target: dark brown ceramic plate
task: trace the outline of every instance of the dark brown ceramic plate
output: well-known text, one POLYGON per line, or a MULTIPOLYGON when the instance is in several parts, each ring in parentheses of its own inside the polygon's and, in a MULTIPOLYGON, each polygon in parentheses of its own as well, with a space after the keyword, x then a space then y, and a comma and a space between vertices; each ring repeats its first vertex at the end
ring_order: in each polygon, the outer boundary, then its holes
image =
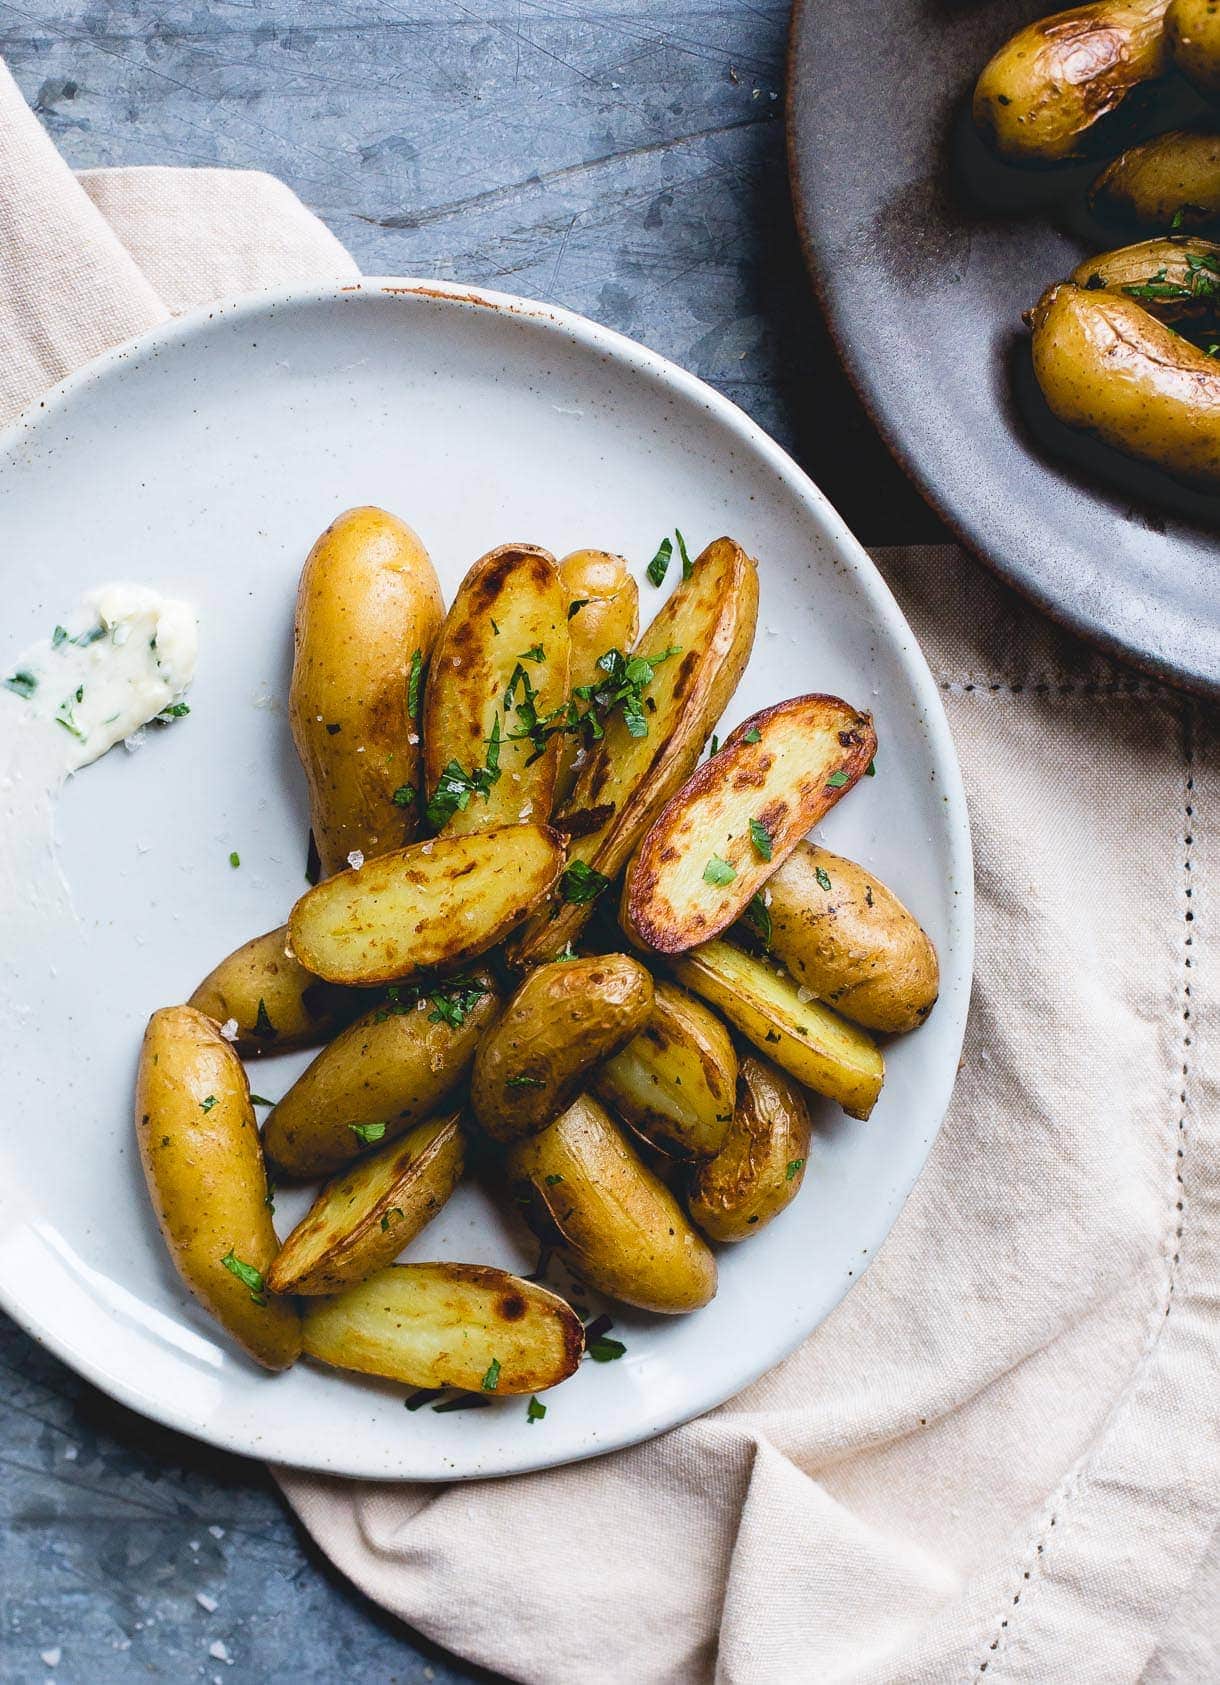
MULTIPOLYGON (((976 554, 1057 620, 1162 679, 1201 692, 1220 695, 1220 497, 1200 495, 1057 424, 1047 410, 1033 380, 1022 314, 1050 282, 1065 277, 1083 257, 1134 236, 1095 224, 1084 207, 1084 193, 1100 162, 1029 173, 1001 165, 987 153, 968 123, 969 95, 980 67, 1010 33, 1056 6, 1032 0, 884 0, 797 0, 792 27, 789 69, 789 150, 795 208, 812 274, 843 361, 889 447, 929 501, 976 554)), ((1195 95, 1173 80, 1159 86, 1111 146, 1200 115, 1195 95)))

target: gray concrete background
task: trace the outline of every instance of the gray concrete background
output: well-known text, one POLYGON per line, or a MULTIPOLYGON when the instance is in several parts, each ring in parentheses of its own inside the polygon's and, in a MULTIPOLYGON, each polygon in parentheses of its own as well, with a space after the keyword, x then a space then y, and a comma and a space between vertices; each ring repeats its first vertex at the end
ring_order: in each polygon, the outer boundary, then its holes
MULTIPOLYGON (((642 340, 727 392, 806 465, 866 542, 937 538, 939 529, 881 449, 838 373, 804 278, 787 195, 782 118, 787 5, 760 0, 350 0, 287 0, 158 5, 85 0, 15 6, 0 1, 0 52, 69 162, 78 167, 137 163, 253 167, 276 173, 321 215, 367 271, 471 281, 566 305, 642 340)), ((0 1318, 0 1682, 186 1680, 448 1682, 486 1677, 434 1652, 346 1585, 311 1549, 260 1467, 197 1445, 132 1415, 77 1378, 0 1318)))

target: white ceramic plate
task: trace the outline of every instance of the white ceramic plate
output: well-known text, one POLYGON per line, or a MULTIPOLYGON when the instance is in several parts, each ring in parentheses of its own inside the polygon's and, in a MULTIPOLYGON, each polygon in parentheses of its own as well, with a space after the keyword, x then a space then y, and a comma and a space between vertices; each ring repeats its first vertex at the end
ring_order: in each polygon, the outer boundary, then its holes
MULTIPOLYGON (((0 1301, 20 1323, 91 1380, 144 1414, 226 1448, 294 1465, 373 1478, 473 1478, 555 1464, 645 1439, 721 1402, 778 1361, 827 1315, 871 1260, 917 1177, 946 1109, 962 1040, 971 964, 972 888, 966 807, 939 696, 910 631, 873 566, 808 478, 737 409, 702 383, 610 331, 548 307, 452 287, 370 280, 360 287, 306 289, 234 302, 178 321, 91 366, 25 417, 1 443, 3 663, 61 619, 82 591, 111 577, 142 581, 198 604, 202 648, 190 715, 131 756, 118 749, 71 781, 59 801, 58 834, 77 917, 40 926, 13 885, 0 892, 0 1050, 5 1078, 0 1166, 0 1301), (885 1093, 867 1125, 819 1103, 811 1163, 799 1200, 756 1240, 722 1252, 719 1297, 699 1314, 673 1320, 614 1310, 626 1357, 582 1370, 549 1398, 546 1422, 527 1425, 524 1399, 454 1414, 403 1411, 402 1392, 306 1365, 270 1379, 235 1353, 181 1287, 160 1245, 141 1180, 129 1114, 137 1048, 149 1012, 183 997, 225 951, 281 920, 303 887, 308 814, 283 709, 296 578, 312 539, 341 508, 371 501, 401 513, 426 539, 448 597, 474 558, 507 539, 618 550, 643 565, 676 521, 695 549, 727 531, 761 560, 761 616, 755 654, 725 721, 804 690, 835 691, 875 712, 880 742, 877 768, 821 827, 828 845, 868 863, 915 909, 940 947, 944 992, 928 1024, 890 1049, 885 1093)), ((477 1187, 464 1188, 407 1254, 532 1268, 522 1236, 477 1187)), ((265 1057, 252 1072, 255 1091, 280 1096, 307 1056, 265 1057)), ((277 1201, 282 1233, 307 1202, 300 1191, 277 1201)), ((664 595, 642 582, 645 619, 664 595)))

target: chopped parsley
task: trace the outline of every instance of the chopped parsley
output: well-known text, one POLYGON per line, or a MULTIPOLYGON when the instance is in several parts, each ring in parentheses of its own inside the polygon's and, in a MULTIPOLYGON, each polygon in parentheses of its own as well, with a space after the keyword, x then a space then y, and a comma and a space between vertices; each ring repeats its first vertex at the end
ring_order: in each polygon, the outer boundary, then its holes
POLYGON ((251 1033, 255 1039, 266 1040, 274 1040, 278 1035, 278 1031, 270 1019, 264 999, 260 997, 258 1004, 255 1024, 251 1033))
POLYGON ((626 1348, 623 1342, 603 1335, 598 1335, 588 1342, 587 1353, 594 1362, 605 1363, 617 1360, 625 1354, 626 1348))
POLYGON ((708 755, 709 760, 717 755, 720 747, 718 735, 713 733, 711 739, 708 755))
POLYGON ((786 1167, 785 1178, 788 1181, 792 1181, 803 1167, 805 1162, 805 1158, 799 1158, 788 1162, 786 1167))
POLYGON ((567 614, 567 620, 571 620, 593 599, 578 599, 571 602, 568 607, 567 614))
POLYGON ((561 1173, 548 1174, 545 1178, 545 1185, 550 1186, 560 1184, 565 1180, 561 1173))
POLYGON ((848 773, 842 769, 838 769, 830 774, 826 780, 826 787, 832 789, 840 789, 848 785, 850 781, 848 773))
POLYGON ((518 658, 521 661, 528 661, 540 664, 545 658, 545 650, 541 644, 534 644, 529 650, 522 652, 518 658))
POLYGON ((67 640, 68 636, 67 629, 58 623, 54 629, 52 636, 51 643, 53 648, 58 648, 67 640))
POLYGON ((423 1003, 430 1003, 429 1022, 446 1023, 456 1028, 461 1026, 469 1012, 488 991, 487 986, 476 978, 461 976, 443 979, 430 984, 393 985, 388 988, 386 1001, 374 1014, 373 1023, 383 1023, 391 1017, 405 1015, 414 1011, 423 1003))
POLYGON ((819 865, 815 870, 815 877, 819 887, 828 892, 832 888, 831 880, 824 868, 819 865))
POLYGON ((240 867, 241 863, 240 856, 237 851, 231 851, 228 858, 229 862, 231 868, 236 869, 240 867))
POLYGON ((415 787, 409 784, 400 785, 393 793, 391 800, 397 807, 404 808, 414 805, 417 795, 415 787))
POLYGON ((1167 270, 1164 266, 1142 283, 1127 285, 1121 289, 1126 295, 1142 301, 1161 302, 1202 302, 1220 297, 1220 259, 1210 254, 1186 253, 1186 275, 1182 281, 1169 280, 1167 270))
POLYGON ((180 701, 169 705, 156 716, 158 723, 169 723, 177 719, 187 716, 191 711, 187 703, 180 701))
POLYGON ((529 765, 543 753, 551 737, 558 733, 581 737, 590 745, 603 739, 605 722, 618 707, 630 735, 643 738, 648 732, 646 709, 654 706, 643 694, 654 678, 656 667, 679 651, 677 646, 656 654, 628 656, 616 648, 605 651, 595 664, 608 677, 574 689, 568 700, 550 713, 539 717, 536 707, 536 694, 518 662, 505 695, 506 711, 515 709, 517 725, 508 735, 514 739, 529 738, 535 747, 529 765))
POLYGON ((744 909, 744 917, 765 945, 769 945, 772 939, 772 918, 762 893, 758 891, 744 909))
POLYGON ((401 1222, 405 1216, 402 1208, 397 1207, 393 1207, 383 1214, 380 1220, 380 1228, 382 1232, 387 1232, 391 1225, 391 1219, 396 1218, 401 1222))
POLYGON ((759 728, 756 726, 750 726, 743 735, 743 742, 750 744, 756 744, 760 741, 761 735, 759 728))
POLYGON ((539 1401, 537 1397, 532 1395, 527 1406, 526 1420, 528 1424, 532 1424, 545 1418, 547 1413, 547 1406, 539 1401))
POLYGON ((773 841, 771 834, 761 821, 751 818, 749 822, 749 831, 754 848, 764 861, 772 861, 773 841))
POLYGON ((260 1095, 251 1093, 250 1098, 251 1103, 256 1106, 269 1107, 274 1106, 275 1102, 260 1095))
MULTIPOLYGON (((78 740, 84 742, 87 738, 87 734, 75 720, 72 699, 70 698, 61 703, 54 716, 55 722, 59 724, 78 740)), ((80 689, 75 699, 80 700, 80 689)))
POLYGON ((259 1270, 238 1258, 232 1247, 221 1260, 222 1265, 247 1287, 254 1302, 260 1305, 267 1305, 263 1276, 259 1270))
POLYGON ((218 1102, 216 1096, 210 1095, 200 1102, 200 1107, 205 1114, 210 1112, 214 1108, 218 1102))
POLYGON ((673 542, 667 535, 661 541, 652 559, 647 566, 646 573, 649 580, 658 589, 664 582, 673 553, 673 542))
POLYGON ((719 887, 724 886, 732 882, 737 874, 734 867, 719 857, 713 855, 707 863, 702 874, 703 880, 711 885, 719 887))
POLYGON ((413 720, 418 719, 420 696, 420 689, 423 661, 422 649, 418 648, 412 654, 409 672, 407 694, 407 709, 409 717, 413 720))
POLYGON ((474 795, 481 795, 487 802, 490 792, 501 776, 499 761, 501 738, 501 720, 497 712, 488 744, 485 765, 467 772, 456 760, 450 761, 443 771, 436 790, 426 807, 427 820, 439 831, 458 810, 465 811, 474 795))
POLYGON ((495 1391, 498 1386, 501 1369, 501 1365, 498 1359, 493 1358, 490 1363, 481 1383, 482 1390, 488 1392, 495 1391))
POLYGON ((507 1079, 505 1086, 510 1089, 541 1088, 545 1086, 543 1079, 525 1074, 521 1074, 507 1079))
POLYGON ((363 1144, 373 1144, 382 1140, 386 1133, 387 1125, 385 1121, 362 1124, 352 1124, 348 1126, 363 1144))
POLYGON ((3 681, 4 687, 25 699, 31 697, 37 688, 38 682, 37 677, 27 670, 18 670, 3 681))
POLYGON ((682 566, 682 576, 684 581, 690 579, 693 574, 693 564, 689 555, 683 535, 679 529, 675 528, 675 535, 682 566))
POLYGON ((581 860, 575 859, 567 866, 561 876, 559 884, 560 893, 564 901, 579 905, 593 902, 609 887, 610 879, 581 860))

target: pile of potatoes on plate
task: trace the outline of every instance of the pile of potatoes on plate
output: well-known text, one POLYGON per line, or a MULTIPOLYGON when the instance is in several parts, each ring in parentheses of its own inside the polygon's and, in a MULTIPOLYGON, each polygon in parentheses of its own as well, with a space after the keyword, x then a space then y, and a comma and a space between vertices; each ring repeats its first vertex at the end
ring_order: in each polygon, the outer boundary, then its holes
POLYGON ((153 1014, 140 1057, 135 1118, 148 1189, 170 1254, 190 1290, 260 1364, 282 1370, 300 1355, 418 1387, 486 1394, 536 1393, 572 1374, 586 1346, 581 1318, 558 1292, 495 1268, 449 1263, 393 1263, 453 1193, 473 1156, 576 1278, 611 1298, 659 1313, 694 1311, 716 1293, 715 1243, 742 1241, 779 1215, 800 1191, 812 1133, 807 1090, 867 1119, 881 1089, 885 1059, 872 1031, 905 1032, 922 1023, 937 997, 937 955, 915 919, 867 869, 805 841, 806 834, 871 768, 877 740, 869 717, 835 696, 809 694, 762 709, 701 757, 750 657, 758 613, 758 567, 736 541, 718 538, 694 560, 665 540, 648 574, 659 585, 672 557, 682 576, 641 638, 637 586, 620 557, 582 550, 560 562, 530 544, 502 545, 471 567, 446 615, 432 562, 413 530, 384 510, 358 507, 340 516, 315 543, 299 580, 289 717, 308 785, 319 874, 283 925, 228 955, 182 1005, 153 1014), (258 1129, 242 1057, 325 1044, 258 1129), (279 1179, 330 1179, 282 1245, 274 1230, 266 1162, 279 1179))
MULTIPOLYGON (((1106 165, 1090 187, 1089 206, 1098 218, 1149 236, 1081 263, 1069 279, 1050 286, 1030 313, 1034 371, 1048 405, 1058 419, 1203 490, 1220 484, 1220 245, 1204 236, 1220 228, 1220 132, 1214 120, 1203 127, 1173 130, 1130 146, 1106 165)), ((1035 22, 1010 39, 984 67, 974 91, 974 122, 1004 160, 1019 165, 1052 165, 1092 155, 1133 93, 1177 71, 1210 101, 1220 96, 1220 0, 1096 0, 1035 22)))

